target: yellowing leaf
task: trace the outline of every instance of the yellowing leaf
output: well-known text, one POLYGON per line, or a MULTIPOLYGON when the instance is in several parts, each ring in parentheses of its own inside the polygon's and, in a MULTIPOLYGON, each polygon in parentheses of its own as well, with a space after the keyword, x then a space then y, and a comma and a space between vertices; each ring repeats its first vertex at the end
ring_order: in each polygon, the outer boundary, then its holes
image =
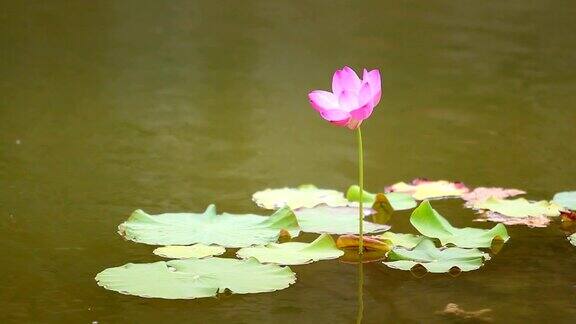
POLYGON ((348 202, 343 193, 335 190, 319 189, 312 185, 303 185, 297 188, 268 189, 254 193, 252 197, 253 201, 260 207, 268 209, 277 209, 287 206, 293 209, 305 207, 306 208, 312 208, 318 205, 323 204, 333 207, 347 206, 348 202))
MULTIPOLYGON (((374 251, 382 251, 387 252, 391 250, 393 246, 391 242, 387 240, 380 239, 379 237, 371 236, 363 236, 363 246, 365 250, 374 251)), ((336 243, 338 248, 346 249, 351 248, 355 248, 359 247, 360 239, 358 235, 352 235, 348 234, 339 236, 336 243)))
POLYGON ((519 217, 558 216, 560 215, 561 207, 553 203, 546 201, 531 202, 523 198, 513 199, 506 199, 490 198, 486 200, 477 202, 472 206, 477 209, 489 210, 510 217, 519 217))
POLYGON ((404 182, 400 182, 386 188, 386 192, 397 192, 410 194, 415 199, 419 200, 444 198, 449 197, 459 197, 470 190, 462 183, 454 183, 442 180, 438 181, 430 181, 422 179, 415 179, 409 184, 404 182))

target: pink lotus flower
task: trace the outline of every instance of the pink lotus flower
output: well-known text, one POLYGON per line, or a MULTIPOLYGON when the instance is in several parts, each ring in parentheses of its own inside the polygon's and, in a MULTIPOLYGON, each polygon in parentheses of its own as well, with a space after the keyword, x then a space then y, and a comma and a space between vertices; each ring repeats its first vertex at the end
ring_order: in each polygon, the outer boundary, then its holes
POLYGON ((319 112, 322 118, 338 126, 347 127, 350 129, 355 129, 359 127, 363 120, 369 118, 375 106, 379 103, 381 96, 381 82, 379 70, 375 69, 371 71, 364 70, 362 79, 349 67, 345 66, 342 70, 338 70, 334 73, 332 81, 332 92, 320 90, 315 90, 309 93, 308 97, 313 108, 319 112))

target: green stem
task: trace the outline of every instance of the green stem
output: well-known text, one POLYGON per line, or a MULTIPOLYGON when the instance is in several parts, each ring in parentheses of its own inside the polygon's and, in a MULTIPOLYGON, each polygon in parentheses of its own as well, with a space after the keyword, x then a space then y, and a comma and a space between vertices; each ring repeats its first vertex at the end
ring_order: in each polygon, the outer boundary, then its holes
POLYGON ((364 186, 363 171, 363 149, 361 128, 359 126, 357 129, 358 151, 358 164, 359 170, 358 168, 359 174, 358 173, 359 181, 359 186, 360 190, 359 195, 359 248, 358 252, 361 257, 364 251, 363 244, 363 221, 364 217, 363 202, 363 190, 364 186))

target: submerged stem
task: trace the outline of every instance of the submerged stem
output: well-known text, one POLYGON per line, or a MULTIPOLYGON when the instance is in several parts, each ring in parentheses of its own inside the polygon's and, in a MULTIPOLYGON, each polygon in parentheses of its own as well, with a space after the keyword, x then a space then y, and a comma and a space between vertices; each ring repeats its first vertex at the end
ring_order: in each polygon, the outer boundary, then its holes
POLYGON ((363 299, 363 290, 364 280, 363 267, 362 258, 360 258, 359 266, 358 271, 358 309, 357 313, 356 322, 357 324, 361 324, 363 319, 364 304, 363 299))
POLYGON ((358 252, 360 256, 362 255, 364 250, 363 245, 363 220, 364 216, 363 203, 363 171, 363 152, 362 135, 360 125, 357 129, 358 151, 358 168, 359 186, 360 189, 359 194, 359 248, 358 252))

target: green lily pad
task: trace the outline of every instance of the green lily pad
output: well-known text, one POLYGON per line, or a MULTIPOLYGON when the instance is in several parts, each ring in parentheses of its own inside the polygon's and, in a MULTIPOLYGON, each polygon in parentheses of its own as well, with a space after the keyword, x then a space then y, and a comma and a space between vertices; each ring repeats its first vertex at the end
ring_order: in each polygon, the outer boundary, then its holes
POLYGON ((220 246, 206 245, 200 243, 190 246, 180 246, 176 245, 172 246, 166 246, 157 248, 152 252, 155 254, 162 257, 175 259, 198 258, 204 258, 210 256, 220 255, 226 252, 225 248, 220 246))
POLYGON ((379 235, 375 237, 382 240, 389 240, 395 247, 399 246, 411 249, 418 245, 422 241, 426 238, 423 236, 410 234, 398 233, 388 232, 379 235))
POLYGON ((560 192, 554 195, 553 199, 553 203, 570 210, 576 210, 576 191, 571 191, 567 192, 560 192))
POLYGON ((463 228, 455 228, 443 217, 431 207, 429 201, 423 201, 413 212, 410 218, 410 222, 419 232, 428 237, 439 239, 443 245, 450 244, 465 248, 490 248, 494 239, 501 240, 505 242, 510 238, 505 227, 503 224, 498 224, 491 229, 463 228))
POLYGON ((455 247, 444 248, 440 249, 436 247, 433 241, 426 239, 422 241, 412 250, 401 248, 396 248, 389 253, 387 260, 384 264, 392 268, 403 270, 411 270, 414 266, 419 265, 423 266, 428 272, 435 273, 446 273, 456 268, 461 271, 469 271, 478 269, 483 265, 484 261, 489 259, 489 255, 477 249, 466 249, 455 247))
MULTIPOLYGON (((359 221, 358 214, 359 208, 351 207, 332 207, 324 205, 311 208, 302 208, 294 210, 302 231, 305 232, 335 234, 358 234, 359 221)), ((373 233, 382 232, 388 230, 391 226, 364 221, 363 224, 364 233, 373 233)), ((366 216, 374 212, 370 209, 364 208, 366 216)))
POLYGON ((107 269, 99 273, 96 277, 97 284, 105 288, 124 294, 150 298, 179 299, 189 299, 207 297, 212 297, 227 290, 239 294, 269 292, 287 288, 296 281, 296 277, 290 268, 271 264, 261 264, 255 259, 242 260, 219 258, 210 258, 206 259, 191 259, 164 261, 152 263, 136 264, 130 263, 122 266, 107 269))
POLYGON ((320 260, 334 259, 339 257, 345 253, 338 249, 335 242, 329 234, 323 234, 311 243, 290 242, 277 244, 278 243, 271 243, 265 246, 242 248, 237 252, 237 256, 243 259, 253 257, 263 263, 274 263, 284 265, 298 265, 305 264, 320 260))
POLYGON ((349 203, 348 202, 340 191, 325 189, 319 189, 313 185, 302 185, 297 188, 268 189, 254 193, 252 197, 253 201, 260 207, 268 209, 277 209, 287 206, 293 209, 302 208, 311 208, 321 204, 325 204, 332 207, 345 206, 349 203))
POLYGON ((300 229, 294 213, 287 207, 279 210, 269 217, 249 214, 243 215, 235 215, 226 213, 217 215, 215 205, 210 205, 203 214, 185 213, 168 213, 157 215, 150 215, 140 210, 135 211, 128 220, 119 226, 119 233, 129 240, 152 245, 186 245, 200 243, 208 245, 213 244, 228 247, 244 247, 252 245, 258 245, 276 241, 283 230, 289 232, 292 237, 298 236, 300 229))
MULTIPOLYGON (((417 204, 415 199, 408 194, 395 192, 391 192, 385 194, 393 209, 397 211, 400 210, 405 210, 414 208, 417 204)), ((346 196, 347 200, 351 202, 360 202, 360 188, 356 185, 351 185, 347 191, 346 196)), ((364 190, 363 193, 362 201, 367 204, 372 205, 376 200, 376 194, 368 192, 364 190)))

